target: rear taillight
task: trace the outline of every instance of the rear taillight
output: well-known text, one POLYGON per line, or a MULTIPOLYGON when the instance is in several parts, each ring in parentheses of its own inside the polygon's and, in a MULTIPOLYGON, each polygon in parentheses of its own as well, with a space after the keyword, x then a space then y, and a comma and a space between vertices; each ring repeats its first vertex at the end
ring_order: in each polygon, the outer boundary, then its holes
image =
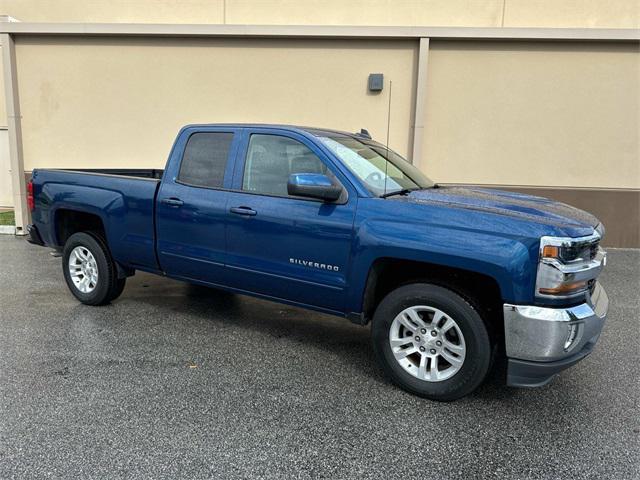
POLYGON ((27 184, 27 204, 30 211, 33 212, 35 208, 35 204, 33 192, 33 182, 31 179, 27 184))

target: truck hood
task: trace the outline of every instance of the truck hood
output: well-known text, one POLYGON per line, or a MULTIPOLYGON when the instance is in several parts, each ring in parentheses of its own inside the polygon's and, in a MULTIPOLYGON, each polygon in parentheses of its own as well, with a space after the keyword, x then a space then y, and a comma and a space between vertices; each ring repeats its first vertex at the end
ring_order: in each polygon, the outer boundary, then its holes
POLYGON ((418 204, 440 205, 490 213, 517 218, 558 227, 595 228, 599 223, 597 218, 586 212, 563 203, 540 197, 492 189, 468 187, 438 186, 438 187, 412 192, 406 196, 390 197, 395 200, 418 204))

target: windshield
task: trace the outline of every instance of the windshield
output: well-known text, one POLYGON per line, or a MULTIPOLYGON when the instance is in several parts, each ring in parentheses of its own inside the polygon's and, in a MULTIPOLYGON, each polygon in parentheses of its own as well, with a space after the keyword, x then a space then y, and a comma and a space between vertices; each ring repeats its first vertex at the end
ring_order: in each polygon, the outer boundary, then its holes
POLYGON ((404 190, 414 190, 433 187, 434 183, 415 167, 399 155, 374 141, 344 136, 336 136, 334 137, 318 137, 320 141, 334 153, 363 183, 372 195, 378 196, 404 190))

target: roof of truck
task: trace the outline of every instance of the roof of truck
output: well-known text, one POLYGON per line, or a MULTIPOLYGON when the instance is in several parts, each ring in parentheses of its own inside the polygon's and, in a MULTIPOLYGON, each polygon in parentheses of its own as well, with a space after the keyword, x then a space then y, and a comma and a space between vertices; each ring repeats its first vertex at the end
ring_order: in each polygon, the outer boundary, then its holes
POLYGON ((212 123, 210 124, 192 124, 185 127, 219 127, 242 128, 275 128, 294 131, 302 131, 315 136, 345 136, 366 139, 371 139, 361 133, 348 132, 326 128, 281 124, 270 124, 248 123, 212 123))

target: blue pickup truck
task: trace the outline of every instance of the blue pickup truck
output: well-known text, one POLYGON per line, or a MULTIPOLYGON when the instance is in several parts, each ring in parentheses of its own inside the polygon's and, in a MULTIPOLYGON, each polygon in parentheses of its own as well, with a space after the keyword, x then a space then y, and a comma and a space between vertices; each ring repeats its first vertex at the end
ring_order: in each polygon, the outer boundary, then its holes
POLYGON ((323 129, 272 125, 191 125, 180 130, 163 171, 141 170, 119 172, 35 169, 27 190, 33 221, 29 228, 29 242, 61 250, 64 277, 73 295, 85 305, 102 305, 120 296, 127 278, 139 270, 341 316, 361 325, 371 324, 372 347, 381 367, 393 382, 414 394, 441 401, 455 400, 477 389, 497 360, 506 366, 506 384, 513 386, 541 386, 556 374, 590 354, 604 325, 609 299, 597 280, 607 258, 599 244, 605 229, 594 216, 564 204, 537 197, 490 189, 439 186, 394 152, 372 139, 365 130, 355 134, 323 129))

